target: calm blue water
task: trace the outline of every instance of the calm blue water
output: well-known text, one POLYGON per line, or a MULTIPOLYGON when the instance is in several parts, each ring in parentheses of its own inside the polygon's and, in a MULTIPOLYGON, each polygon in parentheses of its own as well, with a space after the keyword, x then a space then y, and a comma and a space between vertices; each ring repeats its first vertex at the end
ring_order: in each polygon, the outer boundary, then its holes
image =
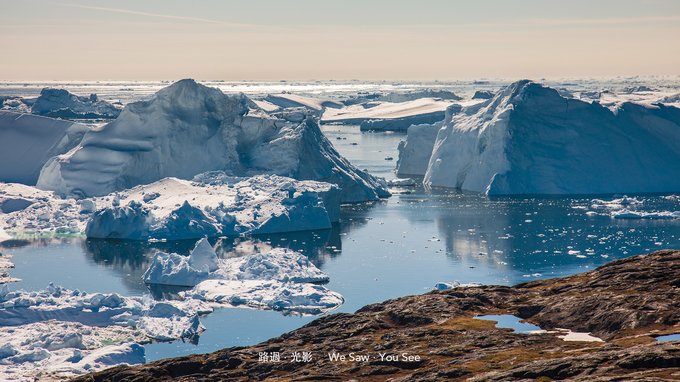
POLYGON ((481 316, 476 316, 475 319, 494 321, 496 322, 495 327, 503 329, 512 329, 514 332, 524 334, 529 334, 541 331, 540 327, 528 323, 522 322, 520 318, 512 315, 483 315, 481 316))
MULTIPOLYGON (((477 194, 446 192, 427 193, 421 189, 414 189, 380 202, 343 207, 341 223, 332 230, 244 239, 214 241, 221 256, 237 256, 270 246, 283 246, 302 251, 330 276, 331 280, 327 287, 342 294, 347 302, 336 311, 352 312, 364 305, 400 296, 427 292, 439 281, 477 282, 509 285, 539 278, 555 277, 588 270, 615 259, 663 248, 680 248, 680 220, 615 220, 605 216, 588 217, 580 207, 589 205, 591 198, 534 198, 526 199, 506 198, 490 199, 477 194)), ((23 280, 10 287, 29 290, 42 289, 51 281, 66 287, 89 291, 117 292, 126 295, 140 295, 150 292, 140 279, 155 249, 186 253, 195 242, 163 243, 142 243, 76 239, 16 243, 1 250, 13 254, 16 267, 10 274, 23 280)), ((239 309, 222 309, 201 319, 207 328, 197 345, 179 342, 146 345, 147 358, 151 360, 190 353, 207 352, 230 346, 254 344, 304 325, 315 318, 287 316, 274 312, 239 309)), ((360 133, 357 127, 330 127, 323 128, 339 151, 358 166, 381 176, 391 177, 395 162, 383 159, 390 156, 397 159, 396 146, 403 135, 360 133)), ((651 210, 680 210, 679 202, 656 197, 644 197, 645 206, 651 210)))
POLYGON ((680 334, 670 334, 672 335, 667 335, 656 337, 656 340, 660 342, 667 342, 676 341, 680 341, 680 334))

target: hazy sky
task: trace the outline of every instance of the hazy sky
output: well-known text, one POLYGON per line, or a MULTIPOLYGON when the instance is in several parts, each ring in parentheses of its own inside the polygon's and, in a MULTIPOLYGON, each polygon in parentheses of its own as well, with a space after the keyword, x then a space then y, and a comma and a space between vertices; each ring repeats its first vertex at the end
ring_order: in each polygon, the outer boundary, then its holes
POLYGON ((0 0, 0 80, 143 79, 175 79, 187 77, 207 80, 347 79, 439 80, 487 77, 530 78, 553 77, 680 74, 680 1, 674 0, 460 0, 335 0, 210 0, 168 1, 0 0))

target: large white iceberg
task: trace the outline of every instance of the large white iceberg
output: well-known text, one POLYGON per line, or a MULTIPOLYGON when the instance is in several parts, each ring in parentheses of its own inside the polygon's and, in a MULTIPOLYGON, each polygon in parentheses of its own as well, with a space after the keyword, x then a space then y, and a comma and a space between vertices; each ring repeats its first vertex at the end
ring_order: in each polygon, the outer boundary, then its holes
POLYGON ((0 182, 12 182, 35 185, 42 168, 50 158, 67 152, 79 143, 88 128, 84 125, 68 121, 59 120, 38 116, 7 111, 0 111, 0 164, 0 182))
POLYGON ((171 178, 166 178, 148 185, 139 186, 117 193, 112 197, 102 197, 93 199, 99 209, 88 219, 85 235, 92 238, 115 238, 140 240, 155 239, 173 240, 220 236, 234 236, 242 234, 261 234, 323 229, 328 229, 339 219, 340 197, 337 186, 331 184, 311 181, 299 181, 274 175, 263 175, 246 178, 229 177, 219 172, 199 175, 194 181, 171 178))
POLYGON ((34 114, 51 117, 69 119, 112 119, 117 117, 120 113, 120 109, 108 102, 99 100, 96 94, 91 94, 87 97, 74 95, 64 89, 44 88, 31 107, 31 112, 34 114))
POLYGON ((342 190, 341 198, 343 202, 359 202, 390 196, 377 179, 358 169, 341 157, 321 132, 316 122, 309 118, 299 123, 293 123, 271 117, 261 110, 249 110, 250 100, 243 95, 226 95, 219 90, 198 84, 192 80, 183 80, 159 91, 151 100, 128 103, 117 119, 106 125, 89 131, 78 146, 66 154, 53 158, 42 169, 38 182, 40 188, 82 196, 100 196, 142 184, 148 184, 166 177, 190 179, 197 174, 215 170, 225 171, 231 175, 248 176, 259 174, 276 174, 302 180, 316 180, 338 185, 342 190))
MULTIPOLYGON (((510 85, 485 102, 461 108, 439 130, 432 146, 420 148, 429 153, 423 182, 429 186, 454 188, 496 195, 529 194, 589 194, 677 192, 680 188, 680 109, 662 105, 651 106, 625 102, 611 110, 598 104, 563 97, 555 90, 524 80, 510 85)), ((429 141, 429 137, 421 138, 420 134, 431 134, 430 129, 413 129, 401 151, 413 140, 429 141)), ((409 159, 406 154, 400 161, 401 168, 423 169, 423 156, 412 156, 419 163, 407 163, 409 159)))

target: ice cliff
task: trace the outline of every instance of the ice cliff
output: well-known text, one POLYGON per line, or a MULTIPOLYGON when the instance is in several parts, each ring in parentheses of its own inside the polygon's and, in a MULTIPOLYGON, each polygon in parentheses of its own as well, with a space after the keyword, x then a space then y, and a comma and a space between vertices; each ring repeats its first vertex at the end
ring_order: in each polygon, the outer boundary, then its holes
POLYGON ((68 121, 59 120, 38 116, 7 111, 0 111, 0 164, 0 182, 16 182, 31 185, 36 185, 41 169, 48 160, 54 156, 65 153, 77 145, 84 135, 88 128, 84 125, 68 121))
POLYGON ((316 180, 338 185, 342 191, 342 202, 358 202, 377 199, 389 195, 380 183, 370 175, 356 168, 339 154, 321 132, 316 122, 310 118, 296 124, 272 117, 261 110, 249 110, 250 99, 243 95, 226 95, 217 89, 207 87, 190 80, 182 80, 161 90, 151 99, 128 104, 117 119, 106 125, 88 132, 79 145, 67 153, 52 159, 43 167, 37 186, 66 195, 99 196, 141 184, 148 184, 166 177, 190 179, 197 174, 214 170, 225 171, 231 175, 246 176, 261 174, 276 174, 302 180, 316 180))
POLYGON ((451 111, 451 115, 441 126, 417 127, 410 130, 406 143, 402 145, 398 172, 424 176, 424 185, 482 192, 492 195, 535 194, 591 194, 677 192, 680 186, 680 109, 658 104, 653 106, 625 102, 611 109, 598 104, 562 96, 555 90, 524 79, 510 85, 485 102, 451 111), (434 130, 438 130, 436 139, 431 138, 434 130))

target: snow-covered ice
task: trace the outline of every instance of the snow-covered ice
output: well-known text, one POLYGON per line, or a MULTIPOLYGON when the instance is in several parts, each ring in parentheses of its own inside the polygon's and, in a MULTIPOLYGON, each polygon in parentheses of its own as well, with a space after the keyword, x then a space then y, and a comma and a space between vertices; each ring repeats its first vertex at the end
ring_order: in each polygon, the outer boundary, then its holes
POLYGON ((91 94, 88 96, 77 96, 64 89, 48 88, 44 88, 31 107, 31 112, 38 115, 68 119, 112 119, 117 117, 120 113, 120 109, 108 102, 99 100, 96 94, 91 94))
POLYGON ((613 111, 599 104, 563 97, 555 90, 525 80, 514 83, 483 103, 464 107, 452 117, 439 132, 430 153, 424 180, 425 185, 483 192, 492 195, 531 194, 597 194, 675 192, 680 190, 680 109, 662 105, 645 105, 627 102, 617 105, 613 111))
POLYGON ((252 234, 277 233, 331 228, 331 224, 339 219, 339 193, 337 187, 331 184, 311 181, 299 181, 274 175, 263 175, 246 178, 229 177, 219 172, 199 175, 194 181, 169 178, 120 192, 104 206, 107 198, 94 198, 99 210, 93 214, 87 224, 85 233, 88 237, 101 238, 119 238, 140 240, 155 239, 175 240, 217 236, 234 236, 245 233, 252 234))
POLYGON ((328 275, 321 271, 305 256, 297 252, 282 248, 276 248, 240 257, 224 259, 219 259, 206 238, 200 239, 188 257, 172 253, 158 252, 143 277, 145 283, 184 286, 194 286, 206 279, 246 280, 274 280, 283 282, 302 283, 320 283, 329 281, 328 275))
POLYGON ((316 122, 310 117, 299 123, 293 123, 271 117, 263 111, 249 109, 249 99, 243 95, 226 95, 219 90, 201 85, 191 80, 182 80, 157 92, 151 100, 134 102, 127 105, 115 121, 86 133, 79 145, 66 154, 55 157, 43 167, 38 182, 40 188, 56 191, 63 195, 100 196, 142 184, 148 184, 166 177, 189 179, 205 171, 222 170, 232 175, 247 176, 261 174, 276 174, 302 180, 318 180, 338 185, 342 189, 341 198, 342 202, 360 202, 390 196, 378 180, 355 167, 341 157, 321 132, 316 122))
POLYGON ((51 157, 65 153, 74 147, 80 142, 88 127, 77 123, 38 116, 7 111, 0 111, 0 164, 0 182, 16 182, 31 185, 35 185, 41 170, 44 165, 51 157))
POLYGON ((313 111, 320 112, 326 108, 339 108, 343 106, 341 103, 330 100, 323 100, 315 98, 307 97, 298 94, 288 93, 283 93, 279 94, 269 94, 263 100, 280 108, 290 108, 303 107, 313 111))
POLYGON ((273 280, 231 280, 213 279, 204 281, 191 290, 181 294, 186 298, 191 298, 213 303, 227 307, 246 307, 258 309, 269 309, 291 313, 317 315, 335 309, 345 301, 339 293, 330 290, 324 286, 310 283, 302 283, 284 282, 273 280))
POLYGON ((335 308, 344 302, 342 296, 322 286, 313 284, 328 281, 328 276, 311 263, 307 257, 297 252, 280 248, 235 258, 219 259, 206 239, 201 239, 187 257, 176 254, 160 252, 155 255, 152 263, 143 276, 145 283, 194 287, 180 294, 186 299, 196 299, 216 304, 215 306, 243 306, 259 309, 270 309, 301 314, 318 314, 335 308))
POLYGON ((338 109, 326 109, 321 119, 322 123, 359 124, 362 130, 382 130, 405 131, 413 124, 433 123, 444 119, 446 108, 455 101, 430 98, 419 98, 409 101, 396 103, 392 102, 353 105, 338 109))
POLYGON ((196 337, 203 329, 198 318, 198 313, 211 311, 210 306, 198 301, 178 301, 156 302, 144 297, 126 297, 113 293, 89 293, 66 289, 50 284, 45 290, 29 292, 21 290, 9 291, 6 287, 0 290, 0 341, 3 345, 0 349, 0 380, 23 380, 52 374, 61 377, 80 374, 123 363, 132 364, 145 362, 144 349, 138 344, 154 340, 165 341, 196 337))
POLYGON ((263 175, 246 178, 230 177, 219 171, 198 175, 193 181, 169 178, 105 196, 82 199, 62 198, 54 193, 15 183, 0 183, 0 208, 4 213, 0 214, 0 227, 10 232, 32 233, 85 234, 89 237, 143 240, 152 239, 187 239, 208 236, 234 236, 247 233, 252 234, 277 233, 331 228, 332 223, 338 221, 340 210, 340 192, 333 184, 310 181, 299 181, 274 175, 263 175))

